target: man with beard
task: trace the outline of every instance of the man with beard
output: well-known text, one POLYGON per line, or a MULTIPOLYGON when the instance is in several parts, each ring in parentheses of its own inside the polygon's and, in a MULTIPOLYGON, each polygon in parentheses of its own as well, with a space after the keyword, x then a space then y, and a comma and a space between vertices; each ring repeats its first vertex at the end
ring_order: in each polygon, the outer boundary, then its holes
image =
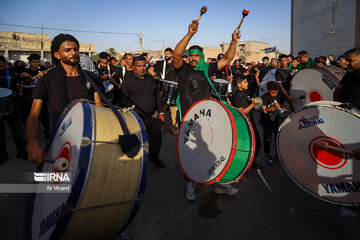
POLYGON ((234 64, 231 68, 231 70, 233 78, 237 77, 238 76, 245 75, 247 71, 247 69, 243 67, 240 63, 240 59, 236 59, 234 62, 234 64))
POLYGON ((337 87, 334 92, 334 100, 342 102, 348 102, 352 104, 360 110, 360 48, 353 48, 348 51, 343 55, 345 55, 349 70, 344 76, 337 87))
POLYGON ((128 75, 121 88, 124 98, 125 106, 131 107, 131 106, 135 105, 134 111, 140 116, 144 123, 149 139, 149 160, 155 163, 156 167, 162 168, 166 165, 158 158, 159 156, 162 140, 161 128, 159 121, 163 122, 165 121, 164 112, 162 112, 162 107, 159 95, 158 96, 156 80, 151 75, 146 72, 146 59, 142 56, 134 57, 133 66, 133 73, 128 75))
MULTIPOLYGON (((210 81, 209 76, 211 76, 217 71, 221 70, 229 64, 235 55, 236 45, 240 38, 240 32, 236 29, 232 35, 232 39, 229 48, 222 58, 218 61, 206 65, 203 50, 200 46, 194 45, 189 48, 189 63, 184 62, 181 56, 184 52, 187 45, 198 30, 199 21, 193 20, 188 28, 188 32, 182 40, 176 46, 173 57, 174 58, 173 65, 178 79, 179 87, 179 103, 180 119, 185 114, 192 104, 198 101, 206 98, 210 98, 210 81)), ((215 184, 215 192, 224 194, 233 195, 239 191, 230 185, 225 185, 215 184)), ((194 185, 191 181, 187 181, 186 186, 186 198, 189 200, 195 200, 196 197, 195 192, 194 185)))
POLYGON ((263 78, 269 70, 273 69, 272 68, 269 63, 269 58, 267 57, 263 57, 262 61, 263 63, 263 65, 258 67, 258 71, 255 75, 256 83, 257 81, 258 86, 260 86, 260 84, 263 78))
POLYGON ((338 58, 337 62, 337 66, 342 69, 346 71, 348 67, 345 55, 340 55, 338 58))
MULTIPOLYGON (((173 49, 167 47, 164 51, 164 56, 165 60, 155 62, 154 66, 153 66, 148 69, 148 71, 154 78, 159 79, 170 81, 177 82, 174 69, 172 63, 173 53, 173 49)), ((177 121, 176 116, 177 118, 177 110, 178 110, 176 105, 170 105, 171 122, 171 126, 170 130, 173 135, 177 135, 177 129, 176 125, 177 121)), ((162 111, 165 112, 167 107, 167 103, 166 105, 164 102, 162 111)), ((165 89, 160 89, 158 90, 162 91, 165 89)), ((160 87, 163 84, 159 84, 160 87)))
MULTIPOLYGON (((31 111, 27 119, 26 132, 28 147, 28 161, 42 164, 45 153, 37 140, 38 132, 38 121, 39 115, 44 104, 44 102, 48 102, 49 107, 52 120, 56 123, 65 108, 74 100, 82 98, 92 100, 96 102, 101 102, 99 94, 95 92, 93 88, 87 85, 81 69, 79 66, 79 42, 72 35, 64 34, 60 34, 53 39, 51 46, 52 59, 56 66, 56 67, 43 76, 37 83, 32 97, 33 101, 31 111)), ((94 77, 94 79, 100 86, 100 80, 94 77)), ((94 75, 89 72, 90 76, 94 75)))
POLYGON ((298 54, 299 60, 300 58, 300 64, 297 66, 297 70, 299 70, 310 67, 314 66, 314 62, 313 59, 310 58, 308 52, 306 51, 300 51, 298 54))

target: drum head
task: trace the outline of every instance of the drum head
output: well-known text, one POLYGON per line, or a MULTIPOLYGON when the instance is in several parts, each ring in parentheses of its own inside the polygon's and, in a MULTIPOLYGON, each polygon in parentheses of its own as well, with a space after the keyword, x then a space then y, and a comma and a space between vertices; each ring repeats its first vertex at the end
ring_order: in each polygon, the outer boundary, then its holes
POLYGON ((360 204, 360 161, 355 159, 347 154, 331 150, 326 151, 319 148, 319 141, 326 142, 331 146, 343 149, 351 150, 360 148, 360 116, 354 112, 339 107, 327 105, 317 105, 313 106, 307 106, 289 116, 280 127, 278 135, 278 152, 284 167, 289 176, 304 190, 321 199, 330 202, 345 205, 360 204))
MULTIPOLYGON (((69 160, 69 168, 64 171, 71 174, 69 176, 71 182, 52 182, 48 185, 53 188, 53 193, 37 193, 34 197, 34 205, 29 207, 33 208, 31 222, 27 223, 31 226, 31 239, 49 239, 53 233, 60 215, 65 205, 71 201, 75 204, 74 199, 78 199, 81 192, 81 179, 86 175, 87 165, 84 164, 88 161, 88 158, 86 148, 80 149, 81 138, 83 135, 83 131, 78 131, 83 128, 90 138, 92 134, 90 127, 90 122, 84 122, 84 112, 91 109, 83 109, 83 104, 79 102, 72 106, 68 113, 59 120, 57 130, 53 134, 49 143, 49 149, 47 155, 48 159, 54 159, 65 158, 69 160), (71 184, 70 188, 71 192, 65 193, 55 190, 67 186, 71 184), (75 178, 79 178, 77 184, 75 184, 75 178), (51 218, 51 223, 47 223, 49 218, 51 218), (79 171, 80 164, 82 166, 79 171)), ((58 172, 53 167, 54 165, 50 163, 44 163, 42 170, 42 172, 58 172)))
POLYGON ((180 166, 183 172, 188 179, 196 183, 203 184, 211 184, 220 181, 223 176, 227 174, 225 182, 233 181, 234 179, 239 178, 244 170, 249 164, 252 144, 247 131, 236 130, 238 126, 247 127, 243 117, 237 113, 237 120, 233 115, 229 107, 216 100, 209 99, 205 99, 194 104, 185 115, 179 130, 177 141, 177 153, 180 166), (235 160, 236 169, 232 169, 232 164, 235 160), (242 152, 245 156, 240 156, 242 152), (232 170, 230 171, 230 165, 232 170))
POLYGON ((226 86, 229 82, 229 81, 222 79, 214 79, 214 82, 221 84, 226 84, 226 86))
POLYGON ((11 95, 12 93, 12 91, 10 89, 6 88, 0 88, 0 98, 7 97, 11 95))
POLYGON ((341 71, 344 72, 342 69, 334 67, 327 67, 323 68, 313 67, 311 68, 306 68, 296 73, 291 82, 290 90, 290 94, 295 100, 291 103, 295 109, 298 109, 309 103, 314 102, 328 100, 333 100, 333 93, 335 89, 338 85, 341 79, 338 77, 341 77, 341 71))

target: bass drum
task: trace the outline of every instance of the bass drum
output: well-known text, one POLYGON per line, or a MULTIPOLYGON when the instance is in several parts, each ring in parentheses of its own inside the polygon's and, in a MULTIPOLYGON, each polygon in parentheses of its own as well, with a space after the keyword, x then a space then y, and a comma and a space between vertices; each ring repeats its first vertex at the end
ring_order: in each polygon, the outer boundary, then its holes
POLYGON ((197 102, 186 113, 180 126, 177 141, 177 155, 180 166, 185 176, 191 181, 200 184, 227 183, 237 182, 246 172, 250 166, 254 157, 255 147, 255 140, 253 128, 248 118, 240 111, 233 107, 226 105, 219 101, 212 99, 205 99, 197 102))
MULTIPOLYGON (((118 120, 113 112, 108 108, 91 104, 85 100, 76 100, 69 105, 55 127, 47 147, 47 158, 54 159, 66 158, 69 162, 69 167, 62 171, 70 174, 71 192, 61 192, 62 188, 69 184, 65 182, 48 182, 49 192, 43 193, 38 193, 31 195, 28 206, 25 225, 26 239, 104 239, 125 229, 135 215, 144 194, 148 159, 148 140, 144 126, 141 120, 136 114, 121 112, 131 134, 136 134, 141 144, 140 150, 134 158, 130 159, 123 153, 119 144, 100 143, 95 141, 117 142, 123 132, 118 120), (84 137, 96 142, 85 145, 83 141, 84 137)), ((54 164, 45 163, 39 172, 46 173, 59 172, 54 169, 54 164)))
POLYGON ((360 161, 347 154, 332 150, 325 151, 318 147, 320 142, 325 142, 330 146, 348 150, 360 149, 360 115, 354 111, 343 108, 340 102, 326 101, 324 102, 318 102, 309 104, 288 116, 279 129, 277 140, 277 150, 284 168, 292 180, 303 189, 314 196, 329 202, 342 205, 358 205, 360 202, 360 161))
POLYGON ((290 95, 295 99, 292 103, 293 107, 295 110, 299 109, 308 103, 327 100, 333 101, 333 93, 346 72, 342 69, 334 66, 325 66, 321 67, 316 67, 306 68, 296 73, 293 78, 291 82, 290 91, 290 95))

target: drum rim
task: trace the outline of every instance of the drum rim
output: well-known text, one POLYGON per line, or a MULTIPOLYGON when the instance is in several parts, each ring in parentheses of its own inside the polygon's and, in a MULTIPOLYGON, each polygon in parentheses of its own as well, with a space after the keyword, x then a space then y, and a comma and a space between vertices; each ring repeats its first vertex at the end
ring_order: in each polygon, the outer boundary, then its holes
POLYGON ((11 89, 7 88, 0 88, 0 90, 3 89, 4 89, 4 93, 9 95, 1 96, 0 95, 0 100, 2 98, 6 98, 12 95, 13 93, 13 91, 11 89))
MULTIPOLYGON (((50 148, 56 134, 63 120, 69 111, 78 103, 82 104, 83 111, 85 111, 84 104, 88 101, 85 99, 78 99, 71 102, 64 110, 62 114, 59 118, 52 131, 48 141, 45 146, 44 149, 45 152, 48 152, 50 148)), ((27 239, 32 239, 32 219, 35 201, 36 199, 37 193, 32 193, 29 198, 26 211, 26 215, 24 219, 25 220, 24 229, 24 234, 27 239)), ((56 225, 51 235, 53 235, 55 231, 61 231, 61 235, 63 237, 72 218, 73 212, 70 216, 66 216, 69 220, 64 223, 65 224, 56 225)), ((71 199, 74 194, 76 187, 72 186, 72 191, 69 195, 65 205, 69 204, 70 201, 75 199, 71 199)), ((82 151, 91 151, 90 154, 92 154, 92 146, 90 144, 89 149, 86 148, 80 150, 82 151)), ((43 164, 36 169, 36 172, 41 172, 43 168, 43 164)), ((81 152, 80 155, 83 159, 87 156, 81 152)), ((77 179, 81 171, 81 170, 80 170, 76 177, 77 179)), ((74 180, 76 186, 78 182, 74 180)), ((76 201, 78 201, 81 196, 79 196, 76 201)), ((86 176, 88 172, 86 169, 86 176)), ((58 220, 60 220, 61 214, 58 220)), ((85 123, 84 124, 84 130, 85 128, 85 123)), ((85 167, 88 168, 88 165, 85 167)), ((90 137, 91 140, 91 134, 90 137)), ((80 168, 80 166, 77 167, 80 168)), ((80 161, 83 162, 85 161, 80 161)), ((84 120, 85 121, 85 117, 84 120)))
MULTIPOLYGON (((180 131, 179 131, 178 131, 176 143, 176 149, 177 159, 180 166, 181 170, 186 177, 187 178, 191 181, 197 184, 204 185, 208 185, 213 184, 219 181, 225 174, 231 165, 231 164, 236 152, 232 149, 236 149, 237 138, 236 137, 236 128, 234 120, 230 111, 225 107, 226 105, 216 99, 206 98, 198 101, 193 104, 184 115, 183 120, 184 120, 192 108, 200 102, 209 100, 214 101, 220 104, 225 110, 229 117, 231 123, 232 129, 232 145, 231 150, 228 161, 227 162, 224 168, 221 173, 210 181, 206 182, 199 182, 195 181, 190 177, 186 173, 183 168, 181 162, 179 154, 179 141, 180 131)), ((181 122, 179 128, 179 130, 180 130, 184 121, 182 121, 181 122)))
MULTIPOLYGON (((310 106, 306 105, 290 114, 283 122, 279 127, 279 128, 276 141, 276 150, 279 157, 280 162, 287 175, 290 177, 295 184, 309 194, 321 200, 334 204, 346 206, 355 206, 360 204, 360 202, 354 203, 345 203, 339 202, 322 197, 317 195, 298 182, 290 173, 290 172, 286 167, 280 153, 279 141, 280 139, 280 134, 285 124, 291 116, 304 109, 318 107, 320 107, 319 105, 312 105, 310 106)), ((357 113, 348 109, 339 107, 339 105, 335 105, 325 104, 321 106, 321 107, 334 108, 347 112, 356 116, 360 119, 360 114, 357 113)), ((336 103, 340 103, 335 101, 334 101, 336 103)))

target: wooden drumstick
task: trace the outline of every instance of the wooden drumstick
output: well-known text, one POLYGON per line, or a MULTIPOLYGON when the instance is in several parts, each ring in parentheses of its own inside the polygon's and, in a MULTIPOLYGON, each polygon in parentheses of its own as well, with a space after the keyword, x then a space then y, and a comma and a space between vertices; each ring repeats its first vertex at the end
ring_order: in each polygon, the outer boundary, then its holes
POLYGON ((197 21, 199 21, 203 14, 205 14, 207 11, 207 7, 205 6, 203 6, 200 11, 200 15, 198 16, 197 21))
POLYGON ((328 142, 323 141, 319 141, 316 143, 316 147, 322 150, 327 151, 330 149, 331 150, 339 152, 348 154, 352 154, 354 153, 353 151, 340 148, 332 146, 329 146, 328 142))
MULTIPOLYGON (((277 104, 278 103, 277 100, 274 100, 274 103, 277 104)), ((281 107, 277 108, 280 109, 280 108, 281 107)))
POLYGON ((59 171, 65 171, 69 166, 69 162, 66 158, 62 158, 56 159, 58 160, 48 158, 44 158, 43 161, 49 163, 54 164, 54 168, 59 171))
POLYGON ((243 22, 244 18, 248 15, 249 11, 248 9, 244 9, 242 13, 243 16, 240 23, 237 28, 239 30, 243 22))

